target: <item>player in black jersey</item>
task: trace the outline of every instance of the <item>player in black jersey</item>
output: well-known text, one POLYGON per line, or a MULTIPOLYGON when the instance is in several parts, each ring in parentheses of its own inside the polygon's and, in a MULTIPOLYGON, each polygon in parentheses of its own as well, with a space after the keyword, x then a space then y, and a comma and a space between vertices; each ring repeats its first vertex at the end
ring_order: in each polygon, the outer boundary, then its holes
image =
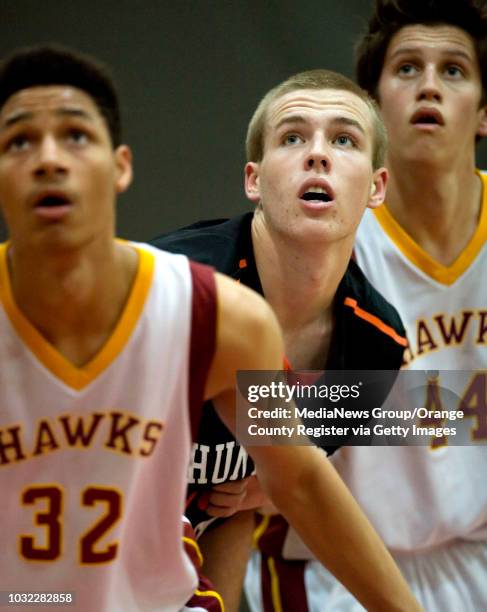
MULTIPOLYGON (((374 104, 357 86, 344 77, 328 71, 318 70, 296 75, 269 92, 260 103, 250 123, 247 137, 246 194, 257 206, 255 211, 233 219, 202 222, 156 239, 151 243, 169 251, 184 253, 197 260, 211 265, 264 295, 274 308, 284 331, 287 357, 294 369, 396 369, 400 366, 406 341, 402 324, 396 312, 369 284, 355 263, 350 260, 356 230, 365 208, 381 205, 388 176, 382 165, 386 144, 386 135, 374 104)), ((200 534, 211 520, 214 526, 224 516, 243 508, 254 507, 262 502, 252 477, 253 463, 207 404, 191 467, 187 514, 200 534)), ((220 576, 210 575, 220 589, 226 590, 220 576)), ((340 535, 336 534, 337 555, 346 554, 340 547, 340 535)), ((285 535, 287 525, 278 517, 279 531, 285 535)), ((236 565, 234 554, 227 563, 236 565)), ((366 577, 371 567, 362 568, 366 577)), ((268 559, 271 551, 266 551, 263 558, 268 559)), ((336 447, 326 447, 331 454, 336 447)))

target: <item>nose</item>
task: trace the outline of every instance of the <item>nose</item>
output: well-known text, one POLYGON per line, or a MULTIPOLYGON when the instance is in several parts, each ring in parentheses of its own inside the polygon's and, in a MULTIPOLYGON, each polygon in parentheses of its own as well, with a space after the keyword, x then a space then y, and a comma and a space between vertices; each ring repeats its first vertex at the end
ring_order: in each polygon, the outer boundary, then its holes
POLYGON ((66 173, 67 170, 62 149, 54 136, 50 135, 46 135, 39 143, 38 154, 34 170, 35 176, 39 178, 56 176, 66 173))
POLYGON ((428 65, 424 68, 419 82, 417 98, 418 100, 441 101, 442 97, 440 78, 436 70, 436 67, 428 65))
POLYGON ((321 170, 329 171, 331 162, 329 153, 329 149, 325 138, 320 136, 315 138, 311 141, 311 145, 305 159, 305 169, 313 169, 316 171, 323 171, 321 170))

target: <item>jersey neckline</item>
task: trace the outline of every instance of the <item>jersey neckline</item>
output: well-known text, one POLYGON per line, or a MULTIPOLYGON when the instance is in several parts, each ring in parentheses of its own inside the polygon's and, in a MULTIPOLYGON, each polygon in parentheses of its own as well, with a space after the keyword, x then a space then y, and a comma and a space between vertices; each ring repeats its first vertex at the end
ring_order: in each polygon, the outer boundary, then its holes
POLYGON ((475 170, 482 182, 482 196, 480 218, 474 233, 466 247, 454 262, 448 266, 439 263, 420 246, 414 240, 399 224, 394 218, 387 207, 387 203, 373 211, 374 216, 386 234, 410 262, 435 281, 445 285, 452 285, 470 266, 477 256, 487 239, 487 176, 475 170))
POLYGON ((7 315, 17 334, 41 364, 57 378, 69 387, 77 391, 82 390, 103 372, 119 355, 128 341, 143 309, 151 284, 154 266, 154 255, 132 243, 138 254, 138 265, 136 275, 127 301, 120 317, 113 331, 107 340, 97 353, 90 361, 81 367, 75 366, 51 344, 42 335, 19 309, 13 297, 8 269, 7 257, 8 243, 0 244, 0 298, 7 315))

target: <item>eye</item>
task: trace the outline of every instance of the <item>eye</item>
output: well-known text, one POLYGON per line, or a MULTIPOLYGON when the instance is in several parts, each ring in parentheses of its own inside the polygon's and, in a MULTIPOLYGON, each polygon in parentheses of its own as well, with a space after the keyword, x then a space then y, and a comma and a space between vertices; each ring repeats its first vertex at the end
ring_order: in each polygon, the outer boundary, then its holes
POLYGON ((417 72, 417 68, 412 64, 410 63, 404 63, 399 66, 398 70, 398 74, 404 76, 409 76, 413 75, 417 72))
POLYGON ((457 65, 447 65, 445 69, 445 73, 448 77, 456 79, 461 78, 464 74, 463 70, 457 65))
POLYGON ((26 150, 30 144, 30 140, 26 134, 18 134, 8 140, 5 149, 6 151, 15 152, 20 152, 26 150))
POLYGON ((68 139, 73 143, 77 145, 84 145, 88 143, 89 137, 86 131, 76 128, 71 128, 68 133, 68 139))
POLYGON ((286 134, 283 138, 282 141, 284 145, 290 145, 299 144, 303 142, 303 139, 298 134, 292 133, 288 133, 290 134, 286 134))
POLYGON ((349 135, 347 134, 341 134, 334 139, 334 143, 340 146, 341 147, 356 147, 357 145, 356 141, 349 135))

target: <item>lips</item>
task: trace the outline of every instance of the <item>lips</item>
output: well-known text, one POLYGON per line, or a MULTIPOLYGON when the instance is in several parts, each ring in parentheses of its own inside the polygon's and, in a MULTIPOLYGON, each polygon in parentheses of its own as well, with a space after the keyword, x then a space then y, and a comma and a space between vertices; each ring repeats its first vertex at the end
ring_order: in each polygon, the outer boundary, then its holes
POLYGON ((36 195, 34 199, 34 208, 51 208, 69 205, 71 204, 70 198, 65 192, 61 191, 53 191, 51 190, 42 192, 36 195))
POLYGON ((426 108, 424 107, 417 110, 413 115, 411 119, 411 124, 416 125, 436 125, 443 126, 445 122, 443 117, 440 111, 435 108, 426 108))
POLYGON ((326 180, 318 178, 309 178, 302 186, 297 197, 307 202, 328 203, 334 200, 334 193, 330 185, 326 180))
POLYGON ((36 193, 32 199, 33 210, 36 216, 44 221, 53 222, 58 222, 65 218, 71 212, 73 205, 73 198, 67 191, 50 189, 46 189, 36 193))

